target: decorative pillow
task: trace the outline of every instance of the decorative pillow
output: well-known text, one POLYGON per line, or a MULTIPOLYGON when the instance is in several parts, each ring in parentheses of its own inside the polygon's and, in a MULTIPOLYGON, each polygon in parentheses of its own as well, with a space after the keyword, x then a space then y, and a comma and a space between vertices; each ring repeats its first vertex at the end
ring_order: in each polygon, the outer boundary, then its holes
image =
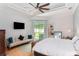
POLYGON ((32 35, 28 35, 28 39, 32 39, 32 35))
POLYGON ((24 36, 20 35, 18 39, 23 40, 24 38, 24 36))
POLYGON ((6 40, 8 41, 7 46, 9 48, 11 43, 13 43, 13 39, 14 38, 10 37, 6 40))
POLYGON ((73 43, 78 39, 79 39, 79 36, 74 36, 72 40, 72 44, 73 43))
POLYGON ((14 38, 10 37, 6 40, 8 40, 8 44, 9 44, 13 43, 13 39, 14 38))

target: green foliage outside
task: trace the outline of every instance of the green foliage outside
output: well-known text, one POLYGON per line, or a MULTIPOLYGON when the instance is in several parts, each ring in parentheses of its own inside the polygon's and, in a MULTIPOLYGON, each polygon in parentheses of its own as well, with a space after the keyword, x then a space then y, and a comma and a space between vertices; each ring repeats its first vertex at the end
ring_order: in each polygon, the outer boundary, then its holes
POLYGON ((35 32, 35 39, 37 40, 41 40, 43 38, 43 34, 42 30, 44 30, 44 24, 35 24, 34 28, 35 27, 36 30, 37 28, 38 32, 35 32))

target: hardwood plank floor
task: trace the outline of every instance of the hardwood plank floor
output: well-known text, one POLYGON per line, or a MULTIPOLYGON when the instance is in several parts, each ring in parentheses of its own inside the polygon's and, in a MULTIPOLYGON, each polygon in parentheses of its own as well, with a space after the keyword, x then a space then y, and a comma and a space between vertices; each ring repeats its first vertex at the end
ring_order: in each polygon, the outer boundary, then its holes
POLYGON ((8 55, 6 56, 32 56, 32 52, 23 52, 18 49, 20 48, 14 48, 10 50, 7 50, 6 54, 8 55))

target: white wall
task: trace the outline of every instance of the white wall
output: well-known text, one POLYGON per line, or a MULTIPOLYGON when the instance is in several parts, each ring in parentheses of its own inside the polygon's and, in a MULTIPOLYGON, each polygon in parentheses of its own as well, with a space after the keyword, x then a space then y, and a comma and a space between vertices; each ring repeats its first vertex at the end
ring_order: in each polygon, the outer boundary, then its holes
POLYGON ((55 11, 47 13, 45 13, 41 15, 42 14, 38 15, 39 16, 34 19, 37 19, 48 20, 48 24, 55 26, 54 27, 54 31, 62 31, 64 37, 70 36, 68 37, 73 37, 73 16, 72 11, 67 8, 63 8, 65 9, 62 9, 55 11))
POLYGON ((27 35, 31 33, 31 23, 28 17, 26 16, 28 15, 23 15, 23 14, 17 11, 6 6, 4 5, 6 4, 0 4, 0 29, 6 29, 6 38, 10 37, 11 36, 15 39, 17 39, 19 36, 20 35, 26 36, 24 37, 27 38, 27 35), (13 23, 14 21, 21 22, 25 23, 25 29, 19 30, 21 29, 18 30, 14 30, 13 27, 13 23))
POLYGON ((53 25, 54 27, 54 31, 62 31, 64 37, 70 36, 68 37, 73 37, 73 17, 72 13, 69 9, 65 8, 65 9, 60 10, 54 13, 49 21, 49 23, 53 25))
POLYGON ((74 29, 75 35, 79 35, 79 4, 74 14, 74 29))

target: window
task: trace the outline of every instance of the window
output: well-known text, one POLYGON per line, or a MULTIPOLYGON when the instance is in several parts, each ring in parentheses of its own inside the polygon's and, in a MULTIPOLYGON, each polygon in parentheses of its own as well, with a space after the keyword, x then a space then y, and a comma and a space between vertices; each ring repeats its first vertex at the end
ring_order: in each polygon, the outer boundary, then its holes
POLYGON ((33 26, 34 38, 36 40, 43 40, 41 39, 45 38, 46 34, 46 29, 47 25, 46 27, 47 23, 46 20, 34 20, 33 22, 33 26))

